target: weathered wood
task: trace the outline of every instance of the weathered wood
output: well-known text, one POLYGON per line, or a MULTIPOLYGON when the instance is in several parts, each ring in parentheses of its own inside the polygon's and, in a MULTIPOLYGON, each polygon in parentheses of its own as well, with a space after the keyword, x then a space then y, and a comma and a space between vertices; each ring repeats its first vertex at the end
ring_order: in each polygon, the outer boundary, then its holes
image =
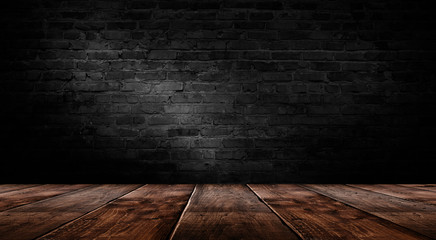
POLYGON ((91 185, 87 184, 65 185, 51 184, 49 185, 42 185, 23 189, 10 192, 2 193, 0 195, 0 211, 2 211, 16 207, 45 199, 76 190, 85 188, 91 185))
POLYGON ((0 186, 0 193, 3 193, 18 190, 32 187, 40 185, 38 184, 3 184, 1 185, 0 186))
POLYGON ((198 185, 193 193, 189 203, 178 224, 173 235, 170 239, 270 239, 298 239, 297 235, 281 222, 279 218, 250 191, 246 186, 240 185, 198 185))
POLYGON ((399 185, 391 184, 379 184, 375 185, 371 184, 350 184, 350 186, 360 188, 371 191, 388 195, 408 200, 422 202, 435 205, 436 203, 436 192, 407 187, 399 185))
POLYGON ((131 240, 160 239, 167 239, 184 208, 193 190, 194 185, 146 185, 97 210, 85 215, 74 221, 47 234, 40 238, 40 240, 59 239, 65 240, 86 239, 127 239, 131 240))
POLYGON ((267 185, 263 184, 250 184, 249 187, 275 211, 285 222, 289 226, 297 232, 302 239, 321 239, 325 240, 336 239, 381 239, 429 239, 429 238, 399 226, 391 222, 351 207, 330 198, 292 184, 267 185))
POLYGON ((0 212, 0 240, 10 240, 33 239, 54 229, 62 225, 119 197, 139 187, 141 185, 98 185, 47 199, 8 210, 0 212))
POLYGON ((432 238, 436 238, 436 206, 428 204, 415 202, 394 197, 344 185, 325 185, 305 184, 304 187, 350 205, 357 208, 393 222, 397 224, 415 231, 432 238))
POLYGON ((429 191, 436 192, 436 184, 398 184, 405 187, 406 187, 419 189, 429 191))

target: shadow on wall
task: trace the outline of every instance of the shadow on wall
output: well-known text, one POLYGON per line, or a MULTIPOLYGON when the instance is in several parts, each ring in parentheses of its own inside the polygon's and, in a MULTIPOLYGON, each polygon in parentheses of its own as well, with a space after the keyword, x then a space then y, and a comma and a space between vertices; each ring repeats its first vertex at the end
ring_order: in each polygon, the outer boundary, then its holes
POLYGON ((0 164, 0 181, 5 182, 242 182, 428 182, 434 180, 429 164, 436 157, 434 145, 435 127, 435 90, 434 75, 435 34, 428 30, 434 28, 435 22, 424 1, 312 1, 189 1, 40 1, 13 1, 2 10, 2 56, 0 89, 2 108, 1 119, 3 128, 1 149, 5 157, 0 164))

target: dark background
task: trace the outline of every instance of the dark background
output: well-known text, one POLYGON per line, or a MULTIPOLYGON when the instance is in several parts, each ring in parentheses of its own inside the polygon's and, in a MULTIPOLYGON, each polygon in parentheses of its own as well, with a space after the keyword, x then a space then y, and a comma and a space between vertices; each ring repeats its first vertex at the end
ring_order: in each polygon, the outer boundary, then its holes
POLYGON ((430 165, 435 159, 435 61, 436 39, 434 10, 429 1, 411 0, 318 0, 260 1, 246 0, 168 1, 135 0, 101 1, 16 0, 1 2, 1 77, 0 81, 1 125, 1 152, 0 179, 2 183, 23 182, 248 182, 418 182, 435 181, 435 171, 430 165))

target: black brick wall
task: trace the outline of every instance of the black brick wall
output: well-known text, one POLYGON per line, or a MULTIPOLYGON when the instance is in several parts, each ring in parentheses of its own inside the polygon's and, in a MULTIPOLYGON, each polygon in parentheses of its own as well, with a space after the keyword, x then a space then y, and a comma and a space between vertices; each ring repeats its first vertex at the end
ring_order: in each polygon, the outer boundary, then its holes
POLYGON ((0 94, 2 130, 0 178, 4 182, 258 182, 414 182, 435 180, 435 171, 429 165, 436 160, 435 127, 435 74, 436 26, 432 1, 410 0, 259 0, 156 1, 148 0, 98 0, 72 1, 44 0, 24 1, 15 0, 1 3, 1 65, 0 94))

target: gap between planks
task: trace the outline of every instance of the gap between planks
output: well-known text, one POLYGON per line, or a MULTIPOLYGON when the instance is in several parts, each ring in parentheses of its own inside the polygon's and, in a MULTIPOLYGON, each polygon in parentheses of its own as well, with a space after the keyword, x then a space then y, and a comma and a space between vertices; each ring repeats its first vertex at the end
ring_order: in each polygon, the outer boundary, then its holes
POLYGON ((1 194, 14 191, 21 190, 37 186, 47 185, 45 184, 4 184, 6 185, 1 185, 0 192, 1 194))
MULTIPOLYGON (((339 197, 332 193, 328 193, 328 191, 319 190, 315 187, 322 187, 322 185, 308 184, 310 186, 306 186, 306 184, 297 184, 300 186, 308 190, 312 191, 330 198, 342 203, 348 206, 359 210, 365 212, 369 214, 389 221, 398 226, 409 229, 411 231, 430 238, 435 240, 434 233, 426 227, 410 225, 410 221, 405 223, 397 220, 402 219, 397 216, 390 216, 389 213, 390 211, 371 210, 363 205, 354 202, 355 198, 354 196, 352 200, 348 200, 343 197, 339 197)), ((413 202, 413 201, 396 197, 381 193, 375 192, 368 190, 343 184, 325 184, 335 187, 346 187, 365 193, 365 192, 372 195, 379 195, 383 196, 387 198, 395 199, 399 201, 411 204, 409 207, 411 206, 415 207, 417 205, 426 205, 430 207, 435 207, 432 205, 421 202, 413 202)), ((422 225, 422 221, 418 221, 418 219, 414 219, 419 222, 418 223, 422 225)), ((399 207, 403 207, 405 206, 395 205, 392 206, 399 207)), ((390 207, 382 204, 379 206, 390 207)), ((345 193, 345 191, 341 191, 341 193, 345 193)))
POLYGON ((62 184, 56 185, 45 184, 41 185, 37 185, 30 187, 25 188, 12 191, 0 193, 0 199, 2 198, 4 199, 4 203, 8 204, 9 199, 9 206, 0 204, 0 212, 11 210, 20 207, 35 203, 41 202, 58 197, 61 197, 66 194, 72 193, 90 188, 93 185, 89 184, 78 184, 66 185, 62 184), (34 195, 33 192, 37 190, 36 188, 41 188, 46 186, 51 187, 55 186, 55 188, 49 190, 45 189, 39 190, 39 192, 50 191, 64 191, 59 193, 55 193, 51 196, 34 195), (20 199, 15 199, 15 202, 13 199, 14 196, 5 196, 1 196, 6 194, 7 195, 12 193, 16 192, 20 195, 20 199), (67 189, 73 186, 77 188, 75 188, 67 189), (68 188, 66 189, 62 190, 62 188, 68 188), (32 192, 26 192, 31 190, 32 192), (19 201, 23 201, 20 203, 19 201))
MULTIPOLYGON (((142 185, 141 185, 136 188, 132 189, 132 190, 125 193, 116 198, 115 198, 104 204, 98 207, 83 214, 82 215, 70 220, 70 221, 64 223, 53 229, 34 238, 35 239, 39 239, 62 227, 74 222, 86 216, 87 215, 99 210, 100 209, 106 206, 124 196, 148 184, 144 184, 142 185)), ((95 186, 96 185, 92 185, 88 187, 87 188, 74 191, 74 192, 87 189, 95 186)))
POLYGON ((180 225, 180 223, 188 208, 191 202, 192 197, 194 194, 196 190, 197 186, 197 184, 195 184, 193 190, 190 195, 186 205, 185 206, 181 214, 172 231, 171 232, 170 236, 169 236, 168 240, 172 240, 177 230, 180 225))
POLYGON ((263 203, 279 218, 285 226, 286 226, 297 235, 300 239, 304 239, 304 238, 298 230, 290 223, 284 218, 273 208, 262 198, 255 192, 255 190, 250 187, 249 184, 246 184, 246 185, 262 203, 263 203))

